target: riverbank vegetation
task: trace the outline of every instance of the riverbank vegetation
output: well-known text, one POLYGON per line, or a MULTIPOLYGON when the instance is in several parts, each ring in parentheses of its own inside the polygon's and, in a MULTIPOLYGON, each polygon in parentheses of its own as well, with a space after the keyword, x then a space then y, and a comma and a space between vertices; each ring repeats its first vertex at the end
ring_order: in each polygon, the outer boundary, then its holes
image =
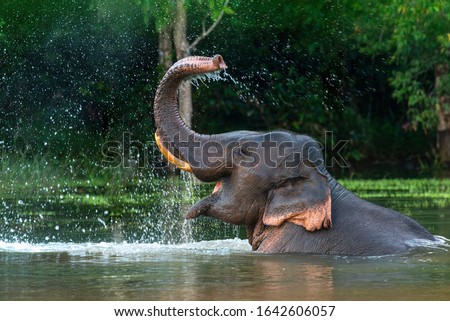
MULTIPOLYGON (((215 183, 207 184, 202 184, 191 178, 189 174, 175 175, 167 175, 163 171, 144 168, 107 168, 83 166, 69 162, 64 164, 49 162, 43 159, 24 162, 3 159, 2 168, 0 175, 0 198, 14 203, 27 201, 34 202, 45 202, 49 201, 64 204, 111 207, 120 206, 126 210, 129 206, 138 206, 161 203, 167 201, 189 205, 212 192, 215 183)), ((450 206, 450 179, 430 178, 400 178, 394 177, 379 179, 343 178, 338 180, 342 185, 362 198, 370 200, 385 199, 398 199, 405 201, 412 202, 416 199, 424 204, 416 204, 415 207, 428 206, 446 207, 450 206)))

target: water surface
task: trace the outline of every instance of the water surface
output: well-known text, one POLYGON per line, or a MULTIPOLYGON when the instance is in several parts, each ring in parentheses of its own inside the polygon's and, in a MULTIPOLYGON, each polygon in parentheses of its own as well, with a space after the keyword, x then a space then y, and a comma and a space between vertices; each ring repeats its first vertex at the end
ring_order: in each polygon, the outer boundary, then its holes
POLYGON ((1 278, 0 299, 5 300, 450 300, 450 256, 444 248, 422 250, 415 254, 379 257, 344 257, 309 255, 270 255, 253 253, 245 240, 228 240, 208 241, 176 245, 142 244, 85 243, 79 244, 55 243, 33 245, 0 243, 0 272, 1 278))
MULTIPOLYGON (((450 300, 450 262, 449 241, 444 239, 440 245, 422 246, 408 254, 377 257, 348 257, 298 254, 261 254, 252 252, 247 240, 242 239, 242 230, 208 221, 188 227, 179 215, 177 220, 172 217, 163 222, 179 221, 181 230, 173 224, 158 232, 163 235, 197 232, 185 241, 181 236, 153 241, 147 235, 156 235, 152 229, 162 228, 153 217, 147 219, 147 208, 140 208, 142 215, 135 214, 136 219, 106 220, 103 210, 97 208, 91 215, 88 208, 78 208, 63 207, 64 211, 79 213, 68 220, 55 213, 52 220, 43 216, 41 220, 31 206, 25 210, 38 218, 34 223, 22 212, 16 211, 25 205, 16 203, 3 212, 3 238, 0 242, 0 300, 450 300), (20 232, 21 225, 28 226, 20 232), (201 235, 198 230, 206 230, 201 235)), ((401 210, 422 224, 435 235, 450 239, 450 207, 420 206, 421 202, 389 198, 374 200, 378 203, 401 210)))

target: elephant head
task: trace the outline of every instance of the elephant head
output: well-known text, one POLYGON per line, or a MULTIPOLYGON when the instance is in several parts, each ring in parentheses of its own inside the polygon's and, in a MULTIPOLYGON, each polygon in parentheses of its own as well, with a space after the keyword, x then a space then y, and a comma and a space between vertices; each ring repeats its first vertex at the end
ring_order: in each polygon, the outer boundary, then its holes
POLYGON ((409 240, 420 239, 435 240, 433 236, 415 221, 400 213, 364 201, 345 189, 331 177, 325 168, 320 145, 310 137, 282 130, 263 133, 248 131, 237 131, 213 135, 200 134, 187 127, 178 113, 177 90, 182 81, 202 74, 219 72, 227 67, 222 57, 218 55, 211 58, 203 57, 191 57, 180 60, 170 68, 160 83, 155 96, 154 113, 157 130, 155 134, 157 145, 167 159, 181 169, 192 173, 200 180, 206 182, 217 182, 211 194, 194 205, 185 216, 190 219, 205 215, 227 222, 246 226, 249 242, 255 250, 266 252, 303 252, 354 255, 384 254, 401 252, 409 249, 409 240))
POLYGON ((203 73, 216 72, 227 68, 221 55, 217 55, 212 58, 198 57, 191 57, 181 60, 170 68, 161 82, 156 94, 154 108, 157 129, 156 140, 159 148, 168 160, 181 169, 191 172, 200 180, 208 182, 218 181, 212 194, 194 205, 186 217, 193 218, 203 215, 214 217, 229 223, 245 225, 252 231, 259 221, 268 226, 279 226, 286 222, 296 224, 311 232, 323 228, 331 228, 331 201, 328 174, 325 169, 319 145, 310 137, 285 131, 276 131, 265 133, 246 131, 238 131, 214 135, 201 135, 188 128, 182 121, 178 111, 177 90, 182 80, 203 73))
POLYGON ((227 174, 220 177, 211 195, 194 205, 187 215, 188 219, 204 215, 214 217, 226 222, 252 227, 260 220, 266 226, 279 226, 288 221, 301 226, 310 231, 331 227, 331 206, 330 189, 326 174, 321 164, 322 160, 318 144, 308 137, 283 131, 275 131, 267 133, 241 133, 239 137, 228 146, 218 148, 226 151, 226 162, 227 174))

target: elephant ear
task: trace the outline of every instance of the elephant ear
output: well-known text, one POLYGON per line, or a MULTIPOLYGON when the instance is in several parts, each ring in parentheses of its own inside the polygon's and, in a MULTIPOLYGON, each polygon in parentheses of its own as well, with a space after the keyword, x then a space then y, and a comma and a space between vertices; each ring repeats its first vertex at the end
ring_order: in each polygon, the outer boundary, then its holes
POLYGON ((310 231, 320 230, 319 229, 332 227, 331 212, 331 202, 330 189, 326 179, 315 170, 311 178, 298 178, 290 179, 277 188, 270 191, 268 200, 263 217, 263 224, 271 226, 278 226, 287 221, 301 226, 310 231))

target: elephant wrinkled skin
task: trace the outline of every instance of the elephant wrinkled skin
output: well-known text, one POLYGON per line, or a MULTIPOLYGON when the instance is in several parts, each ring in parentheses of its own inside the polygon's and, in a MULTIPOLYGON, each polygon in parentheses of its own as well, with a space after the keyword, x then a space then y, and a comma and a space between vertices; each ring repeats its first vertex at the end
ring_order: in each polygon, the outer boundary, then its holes
POLYGON ((310 137, 282 130, 263 133, 248 131, 238 131, 212 135, 204 135, 195 132, 184 124, 178 112, 177 91, 182 80, 206 73, 219 72, 227 67, 222 57, 217 55, 213 57, 189 57, 175 63, 162 79, 155 96, 154 113, 157 130, 155 135, 158 146, 167 159, 181 169, 191 172, 199 179, 205 182, 217 182, 212 194, 195 204, 185 217, 192 219, 204 215, 234 224, 246 225, 248 239, 254 250, 261 252, 291 252, 345 255, 382 255, 407 252, 417 240, 436 241, 435 237, 414 220, 400 213, 362 200, 339 184, 327 171, 319 144, 310 137))

